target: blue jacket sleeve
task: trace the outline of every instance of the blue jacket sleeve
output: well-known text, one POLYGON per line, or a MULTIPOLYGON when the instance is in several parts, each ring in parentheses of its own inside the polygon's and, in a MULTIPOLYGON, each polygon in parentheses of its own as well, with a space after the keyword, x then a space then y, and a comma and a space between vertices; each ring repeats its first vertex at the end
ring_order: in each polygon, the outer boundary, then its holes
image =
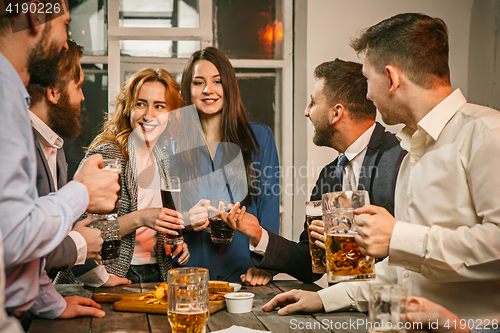
POLYGON ((275 141, 271 129, 265 125, 261 124, 254 124, 254 130, 260 146, 260 152, 258 156, 254 161, 254 170, 256 175, 259 179, 259 195, 257 205, 257 217, 262 227, 274 233, 279 234, 280 224, 280 213, 279 215, 281 189, 280 182, 281 171, 275 141))

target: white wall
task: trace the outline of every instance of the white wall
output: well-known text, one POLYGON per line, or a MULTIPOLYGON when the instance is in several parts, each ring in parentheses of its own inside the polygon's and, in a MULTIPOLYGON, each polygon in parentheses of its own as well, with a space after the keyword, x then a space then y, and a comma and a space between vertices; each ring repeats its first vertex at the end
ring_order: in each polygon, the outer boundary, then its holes
POLYGON ((500 61, 500 1, 496 0, 475 0, 472 10, 471 26, 469 52, 469 74, 468 101, 475 104, 486 105, 495 109, 500 110, 500 69, 498 65, 500 61))
MULTIPOLYGON (((309 96, 314 84, 313 72, 315 67, 321 63, 338 58, 345 60, 362 62, 349 45, 350 39, 355 36, 362 30, 396 14, 408 12, 421 12, 428 15, 442 18, 448 26, 450 43, 450 60, 451 80, 453 88, 460 88, 467 98, 469 36, 471 12, 474 0, 331 0, 308 0, 307 9, 307 81, 308 91, 303 93, 309 96)), ((308 126, 307 131, 308 150, 307 154, 308 172, 308 186, 311 191, 322 167, 331 162, 337 154, 333 149, 316 147, 312 142, 313 131, 311 126, 308 126)), ((399 128, 390 127, 393 132, 399 128)))

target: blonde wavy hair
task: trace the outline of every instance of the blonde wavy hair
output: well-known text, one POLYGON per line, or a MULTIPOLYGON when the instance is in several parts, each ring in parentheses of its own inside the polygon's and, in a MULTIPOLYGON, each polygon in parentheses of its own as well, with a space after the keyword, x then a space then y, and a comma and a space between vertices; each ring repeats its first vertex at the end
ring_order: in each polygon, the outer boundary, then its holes
POLYGON ((147 68, 139 71, 134 74, 125 82, 117 99, 116 109, 114 113, 108 113, 108 120, 103 123, 101 132, 96 136, 87 149, 87 152, 103 144, 109 143, 113 143, 117 145, 127 160, 128 154, 125 149, 129 136, 132 131, 130 120, 130 114, 137 102, 140 90, 145 82, 160 82, 166 87, 165 98, 168 110, 171 111, 181 108, 184 104, 180 94, 180 86, 167 71, 161 68, 147 68))

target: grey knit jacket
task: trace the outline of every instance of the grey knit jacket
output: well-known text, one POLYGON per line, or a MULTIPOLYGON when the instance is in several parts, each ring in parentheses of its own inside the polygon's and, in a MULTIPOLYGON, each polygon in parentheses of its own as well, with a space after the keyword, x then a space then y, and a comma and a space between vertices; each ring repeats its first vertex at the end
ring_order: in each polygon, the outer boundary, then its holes
MULTIPOLYGON (((88 152, 82 161, 94 154, 100 154, 105 158, 117 158, 121 160, 122 172, 120 177, 121 193, 121 200, 118 217, 128 214, 137 210, 138 186, 138 180, 135 155, 133 144, 129 140, 126 149, 130 157, 126 162, 121 150, 114 144, 110 143, 101 145, 88 152)), ((134 231, 122 237, 120 255, 118 261, 105 267, 108 273, 114 274, 120 277, 126 277, 128 271, 131 264, 134 251, 136 231, 134 231)), ((85 264, 76 266, 71 271, 60 272, 56 278, 55 283, 79 283, 75 277, 82 275, 94 268, 97 263, 93 260, 87 260, 85 264)), ((171 257, 166 255, 163 244, 165 237, 164 233, 158 232, 156 246, 155 248, 157 253, 161 276, 163 282, 167 282, 167 273, 171 266, 171 257)), ((160 177, 165 179, 169 177, 169 155, 155 144, 153 151, 160 177)))

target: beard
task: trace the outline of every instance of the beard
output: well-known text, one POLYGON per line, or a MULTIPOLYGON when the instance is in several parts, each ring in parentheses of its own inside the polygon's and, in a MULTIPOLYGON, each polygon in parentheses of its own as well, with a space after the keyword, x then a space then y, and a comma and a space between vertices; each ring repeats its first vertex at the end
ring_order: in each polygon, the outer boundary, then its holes
POLYGON ((76 139, 80 133, 81 129, 81 125, 78 119, 81 109, 80 103, 75 104, 71 104, 69 97, 65 89, 63 90, 57 104, 52 104, 49 109, 48 114, 49 127, 65 139, 68 139, 72 141, 76 139))
POLYGON ((34 83, 39 85, 44 88, 50 87, 54 87, 57 83, 59 79, 59 61, 64 51, 58 48, 55 42, 47 46, 51 28, 50 21, 46 27, 39 42, 29 51, 28 60, 28 71, 30 74, 30 83, 34 83))
POLYGON ((331 147, 332 143, 332 139, 334 131, 330 125, 329 127, 329 122, 328 118, 325 113, 318 122, 314 123, 315 133, 313 137, 313 143, 318 146, 322 146, 331 147))

